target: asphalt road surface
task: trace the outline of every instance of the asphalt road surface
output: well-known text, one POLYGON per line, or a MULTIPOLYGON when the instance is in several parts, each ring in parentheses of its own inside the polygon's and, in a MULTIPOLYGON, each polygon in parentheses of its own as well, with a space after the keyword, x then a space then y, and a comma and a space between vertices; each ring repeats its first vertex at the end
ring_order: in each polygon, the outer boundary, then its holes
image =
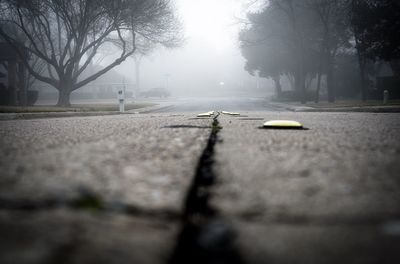
POLYGON ((400 185, 398 164, 400 159, 400 115, 395 113, 306 113, 285 111, 256 98, 215 98, 211 99, 181 99, 171 106, 158 112, 112 116, 52 118, 0 121, 0 263, 10 264, 57 263, 142 263, 146 264, 217 263, 258 264, 277 263, 332 264, 341 263, 400 264, 400 185), (308 130, 267 130, 259 128, 264 122, 273 119, 287 119, 301 121, 308 130), (197 113, 212 110, 241 112, 240 116, 219 115, 213 118, 198 118, 197 113))
POLYGON ((174 113, 186 113, 205 112, 213 110, 218 111, 275 111, 280 109, 270 104, 263 98, 249 98, 245 97, 241 98, 233 97, 223 97, 209 98, 205 97, 203 98, 185 98, 173 99, 166 104, 171 104, 171 107, 159 111, 157 112, 174 113))

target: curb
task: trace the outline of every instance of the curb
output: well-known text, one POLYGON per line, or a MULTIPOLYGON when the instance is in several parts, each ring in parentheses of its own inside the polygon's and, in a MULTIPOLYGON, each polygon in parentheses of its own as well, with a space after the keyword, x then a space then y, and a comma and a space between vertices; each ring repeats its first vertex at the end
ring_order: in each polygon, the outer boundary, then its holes
POLYGON ((122 115, 145 114, 167 109, 174 107, 174 105, 164 105, 162 106, 158 105, 154 106, 129 110, 123 113, 116 111, 107 111, 85 112, 48 112, 26 113, 0 113, 0 121, 15 120, 25 120, 47 118, 54 118, 77 117, 82 117, 99 116, 122 115))
POLYGON ((163 110, 166 110, 174 107, 174 105, 163 105, 165 106, 152 107, 148 109, 143 109, 145 110, 134 112, 136 113, 143 114, 152 113, 163 110))
POLYGON ((349 112, 372 113, 400 113, 400 107, 398 106, 368 106, 346 107, 339 107, 323 108, 319 108, 307 106, 295 106, 287 104, 281 103, 270 102, 268 103, 278 108, 294 112, 349 112))
POLYGON ((117 115, 132 114, 127 112, 128 113, 110 112, 105 111, 103 112, 49 112, 27 113, 12 113, 0 114, 0 121, 13 120, 23 120, 47 118, 54 118, 75 117, 79 117, 98 116, 117 115))
POLYGON ((315 109, 315 108, 310 107, 306 106, 295 106, 283 103, 281 103, 273 102, 269 101, 268 104, 276 108, 289 111, 296 112, 311 111, 315 109))
POLYGON ((394 106, 396 107, 384 107, 379 106, 375 107, 348 107, 328 108, 314 108, 302 110, 294 111, 297 112, 349 112, 370 113, 400 113, 400 107, 394 106))

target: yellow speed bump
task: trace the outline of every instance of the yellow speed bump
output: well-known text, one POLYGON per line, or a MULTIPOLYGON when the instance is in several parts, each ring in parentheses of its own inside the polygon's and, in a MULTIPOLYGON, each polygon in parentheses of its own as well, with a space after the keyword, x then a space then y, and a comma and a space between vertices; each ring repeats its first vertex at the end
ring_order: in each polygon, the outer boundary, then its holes
POLYGON ((303 129, 303 125, 300 123, 296 121, 286 120, 271 120, 264 123, 263 128, 278 129, 303 129))
POLYGON ((214 111, 209 111, 209 112, 198 114, 197 117, 212 117, 210 116, 214 115, 214 111))
POLYGON ((235 116, 239 116, 240 114, 241 113, 233 112, 222 111, 222 114, 235 116))

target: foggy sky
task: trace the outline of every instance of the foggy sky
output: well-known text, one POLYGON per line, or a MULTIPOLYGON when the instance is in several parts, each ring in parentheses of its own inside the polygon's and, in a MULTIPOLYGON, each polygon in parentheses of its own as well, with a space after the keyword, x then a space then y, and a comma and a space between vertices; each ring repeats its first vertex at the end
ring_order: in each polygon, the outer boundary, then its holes
MULTIPOLYGON (((243 15, 242 2, 238 0, 176 0, 175 2, 178 13, 183 23, 185 39, 183 47, 172 50, 159 49, 143 60, 141 68, 141 91, 157 87, 166 87, 168 77, 168 87, 174 96, 190 96, 227 94, 243 88, 251 90, 256 87, 256 79, 243 70, 244 60, 240 53, 238 42, 238 34, 240 26, 236 18, 243 15), (222 81, 225 85, 221 86, 222 81)), ((135 82, 134 74, 135 66, 132 59, 129 59, 116 69, 132 81, 135 82)))

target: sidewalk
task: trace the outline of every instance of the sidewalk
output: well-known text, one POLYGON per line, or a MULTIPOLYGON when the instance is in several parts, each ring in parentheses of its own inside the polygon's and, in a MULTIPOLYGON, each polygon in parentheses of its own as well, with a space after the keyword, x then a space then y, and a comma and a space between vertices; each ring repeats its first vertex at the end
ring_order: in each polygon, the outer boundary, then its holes
POLYGON ((343 106, 345 107, 337 106, 333 107, 325 106, 320 106, 316 107, 316 106, 303 105, 299 103, 285 102, 268 102, 269 104, 282 109, 295 112, 355 112, 378 113, 400 113, 400 105, 391 105, 369 106, 343 106))
POLYGON ((69 111, 63 112, 43 112, 21 113, 0 113, 0 120, 8 120, 31 119, 52 118, 75 117, 100 116, 118 115, 137 114, 148 113, 156 111, 170 107, 174 106, 168 103, 159 103, 158 105, 134 109, 126 111, 123 113, 116 111, 88 111, 78 112, 74 111, 68 112, 69 111))

